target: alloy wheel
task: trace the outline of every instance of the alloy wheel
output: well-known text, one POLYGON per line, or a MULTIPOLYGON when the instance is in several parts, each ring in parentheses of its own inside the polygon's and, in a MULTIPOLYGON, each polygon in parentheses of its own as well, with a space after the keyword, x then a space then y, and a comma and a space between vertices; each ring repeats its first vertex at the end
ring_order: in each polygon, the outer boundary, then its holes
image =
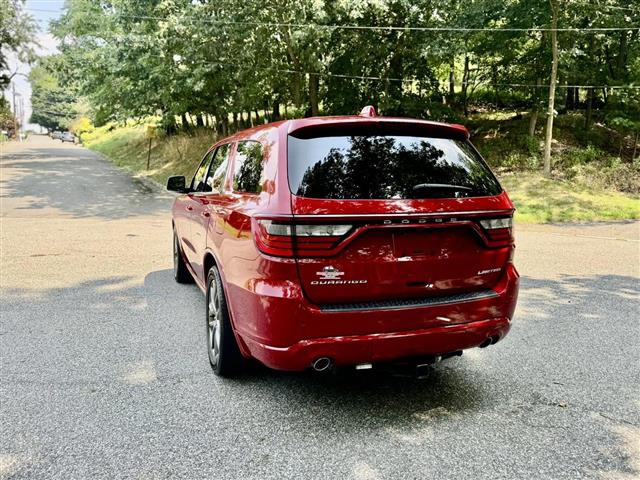
POLYGON ((220 353, 220 317, 221 313, 220 302, 220 293, 215 280, 209 282, 207 313, 208 331, 208 343, 209 357, 212 365, 217 365, 220 353))
POLYGON ((173 265, 174 277, 177 277, 178 271, 179 253, 179 249, 177 235, 174 234, 173 239, 173 265))

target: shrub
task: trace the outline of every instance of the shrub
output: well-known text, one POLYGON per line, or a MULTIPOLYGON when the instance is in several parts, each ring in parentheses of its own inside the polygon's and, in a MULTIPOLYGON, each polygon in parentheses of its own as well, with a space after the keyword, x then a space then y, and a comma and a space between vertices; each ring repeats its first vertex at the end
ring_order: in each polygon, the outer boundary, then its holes
POLYGON ((93 132, 95 128, 90 119, 86 117, 80 117, 72 122, 69 126, 69 130, 77 136, 82 139, 84 134, 93 132))

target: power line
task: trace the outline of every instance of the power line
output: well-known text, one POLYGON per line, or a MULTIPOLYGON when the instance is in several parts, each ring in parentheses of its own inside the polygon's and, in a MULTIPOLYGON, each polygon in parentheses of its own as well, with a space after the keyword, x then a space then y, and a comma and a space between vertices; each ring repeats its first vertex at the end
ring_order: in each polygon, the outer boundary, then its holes
MULTIPOLYGON (((243 21, 217 20, 200 17, 184 16, 177 19, 182 20, 188 19, 216 25, 235 25, 286 28, 313 28, 333 30, 354 30, 377 31, 409 31, 432 32, 458 32, 462 33, 477 32, 506 32, 510 33, 523 32, 590 32, 633 31, 640 30, 640 26, 617 27, 588 27, 584 28, 568 27, 553 28, 543 27, 514 28, 484 27, 426 27, 404 26, 340 25, 311 24, 267 22, 243 21)), ((155 16, 118 14, 118 17, 146 20, 155 20, 164 21, 171 18, 155 16)), ((29 8, 25 9, 34 12, 61 13, 56 11, 29 8)))
MULTIPOLYGON (((186 62, 184 58, 183 60, 176 62, 176 69, 180 64, 193 66, 198 65, 203 65, 229 67, 239 69, 248 68, 252 71, 266 71, 290 74, 305 75, 354 80, 377 81, 383 81, 407 83, 413 83, 420 82, 422 79, 415 77, 404 78, 396 77, 389 77, 366 75, 352 75, 327 72, 312 72, 282 68, 257 67, 235 63, 219 62, 186 62)), ((601 84, 597 85, 579 84, 562 84, 558 83, 555 88, 564 89, 570 88, 587 89, 602 89, 625 90, 633 90, 640 89, 640 84, 614 85, 609 85, 601 84)), ((543 89, 550 88, 548 84, 505 83, 487 83, 479 82, 474 86, 521 88, 539 88, 543 89)), ((80 64, 87 65, 84 61, 80 64)))
MULTIPOLYGON (((412 83, 419 82, 421 79, 413 77, 409 78, 386 77, 374 76, 337 74, 326 72, 308 72, 299 70, 259 68, 258 70, 267 71, 273 71, 281 73, 328 77, 336 78, 360 80, 368 80, 387 81, 412 83)), ((640 85, 631 84, 627 85, 579 85, 557 84, 555 88, 570 88, 593 89, 640 89, 640 85)), ((549 88, 549 85, 539 84, 505 83, 485 83, 484 85, 490 87, 536 88, 549 88)), ((217 62, 207 62, 203 65, 208 65, 227 66, 237 68, 242 68, 242 65, 217 62)), ((255 67, 250 68, 255 72, 255 67)))
POLYGON ((603 4, 605 5, 594 4, 596 5, 588 5, 597 8, 606 8, 610 9, 627 11, 635 13, 640 13, 640 8, 626 7, 617 6, 613 5, 609 5, 603 4))

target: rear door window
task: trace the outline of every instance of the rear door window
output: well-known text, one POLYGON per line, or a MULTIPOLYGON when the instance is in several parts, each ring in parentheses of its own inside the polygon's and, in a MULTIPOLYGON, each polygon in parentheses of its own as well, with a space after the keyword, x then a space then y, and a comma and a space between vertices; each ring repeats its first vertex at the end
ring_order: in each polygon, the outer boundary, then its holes
POLYGON ((237 192, 248 193, 261 193, 263 166, 263 151, 261 143, 254 141, 242 141, 237 143, 237 148, 235 158, 233 185, 233 190, 237 192))
POLYGON ((223 190, 228 164, 230 148, 230 145, 226 144, 220 146, 216 149, 214 157, 209 169, 206 181, 207 191, 211 191, 215 190, 219 192, 223 190))
POLYGON ((454 139, 392 134, 388 135, 381 134, 369 135, 359 132, 354 135, 301 138, 291 135, 288 140, 288 174, 291 191, 298 196, 327 199, 393 199, 456 198, 497 195, 502 191, 498 182, 482 159, 468 141, 454 139))

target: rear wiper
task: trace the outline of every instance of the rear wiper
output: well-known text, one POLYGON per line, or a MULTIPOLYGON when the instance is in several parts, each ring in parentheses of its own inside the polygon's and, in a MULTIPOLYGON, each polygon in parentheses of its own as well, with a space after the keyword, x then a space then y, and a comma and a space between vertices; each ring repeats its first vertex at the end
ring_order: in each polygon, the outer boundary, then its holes
POLYGON ((418 184, 413 186, 412 188, 414 191, 424 189, 433 189, 463 191, 472 191, 473 189, 469 187, 459 185, 447 184, 425 183, 421 183, 423 184, 418 184))

